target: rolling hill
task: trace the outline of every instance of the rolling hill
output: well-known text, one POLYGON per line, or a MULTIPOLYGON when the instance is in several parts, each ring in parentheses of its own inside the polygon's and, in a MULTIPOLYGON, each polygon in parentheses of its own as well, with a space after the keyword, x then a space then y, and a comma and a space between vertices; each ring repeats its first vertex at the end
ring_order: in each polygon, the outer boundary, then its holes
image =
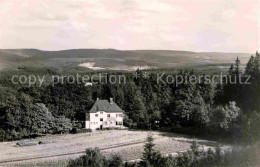
POLYGON ((237 56, 240 58, 242 64, 245 64, 251 55, 247 53, 231 53, 209 52, 194 52, 186 51, 164 50, 125 50, 103 49, 78 49, 55 51, 45 51, 34 49, 0 49, 0 69, 13 68, 17 68, 21 66, 41 67, 72 68, 80 67, 81 68, 86 68, 94 70, 102 69, 117 70, 134 70, 138 68, 142 69, 149 68, 166 68, 186 66, 213 65, 219 65, 218 68, 227 68, 230 63, 233 63, 237 56))

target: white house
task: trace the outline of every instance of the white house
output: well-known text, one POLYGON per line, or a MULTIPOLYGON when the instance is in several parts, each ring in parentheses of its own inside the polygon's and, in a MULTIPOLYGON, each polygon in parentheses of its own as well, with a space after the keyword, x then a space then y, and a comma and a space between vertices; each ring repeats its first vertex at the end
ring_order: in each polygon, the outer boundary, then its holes
POLYGON ((86 117, 85 126, 86 129, 90 129, 94 130, 99 128, 100 129, 105 128, 109 128, 114 127, 112 128, 119 127, 117 128, 123 127, 123 111, 113 100, 113 98, 110 98, 110 101, 106 100, 99 100, 98 98, 90 110, 89 113, 86 113, 86 117))

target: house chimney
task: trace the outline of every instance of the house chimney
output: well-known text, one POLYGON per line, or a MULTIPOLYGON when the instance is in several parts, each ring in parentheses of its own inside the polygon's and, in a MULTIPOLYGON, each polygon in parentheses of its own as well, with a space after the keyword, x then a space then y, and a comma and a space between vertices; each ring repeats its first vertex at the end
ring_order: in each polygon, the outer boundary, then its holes
POLYGON ((110 98, 110 104, 113 104, 113 98, 110 98))

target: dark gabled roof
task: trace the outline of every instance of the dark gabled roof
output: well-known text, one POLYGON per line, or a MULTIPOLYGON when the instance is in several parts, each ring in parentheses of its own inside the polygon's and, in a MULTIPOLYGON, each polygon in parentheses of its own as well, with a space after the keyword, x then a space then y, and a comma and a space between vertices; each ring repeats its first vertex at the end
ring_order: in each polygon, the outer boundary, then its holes
POLYGON ((90 110, 89 113, 94 113, 98 111, 113 112, 123 112, 123 111, 115 102, 109 103, 108 100, 96 100, 96 101, 90 110))

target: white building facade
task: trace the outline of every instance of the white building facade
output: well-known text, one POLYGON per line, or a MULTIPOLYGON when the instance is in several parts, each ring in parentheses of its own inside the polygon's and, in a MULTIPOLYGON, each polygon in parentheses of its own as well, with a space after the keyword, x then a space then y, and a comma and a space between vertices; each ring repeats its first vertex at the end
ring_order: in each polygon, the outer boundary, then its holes
POLYGON ((85 126, 86 129, 91 129, 93 130, 107 128, 122 128, 123 126, 123 110, 114 102, 112 98, 110 98, 110 101, 106 100, 101 100, 97 99, 93 106, 89 112, 90 113, 86 113, 86 117, 85 126))

